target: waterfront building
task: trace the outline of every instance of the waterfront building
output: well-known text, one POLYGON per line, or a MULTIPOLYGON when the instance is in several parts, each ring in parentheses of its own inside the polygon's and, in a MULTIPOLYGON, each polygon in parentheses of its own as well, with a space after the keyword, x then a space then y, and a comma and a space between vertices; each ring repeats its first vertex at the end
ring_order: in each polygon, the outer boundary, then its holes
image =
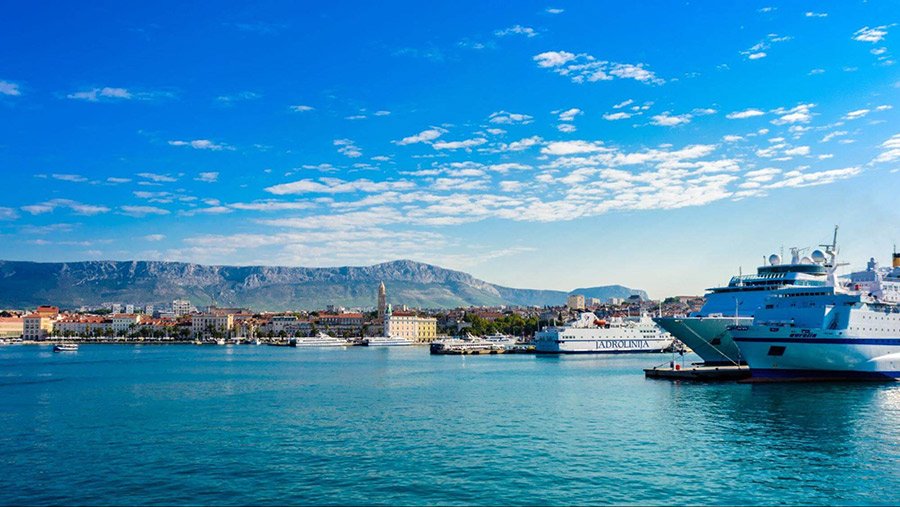
POLYGON ((230 314, 215 314, 206 313, 191 316, 191 328, 192 336, 199 339, 207 339, 212 337, 216 334, 220 334, 223 336, 230 336, 234 326, 234 315, 230 314))
POLYGON ((617 306, 622 304, 624 303, 624 299, 623 298, 619 298, 613 297, 614 298, 609 298, 609 304, 617 306))
POLYGON ((177 317, 178 317, 192 313, 192 306, 190 301, 182 299, 177 299, 172 302, 172 313, 177 317))
POLYGON ((342 335, 361 336, 364 318, 362 313, 341 313, 339 314, 320 314, 317 321, 317 326, 322 330, 329 334, 336 335, 342 335))
POLYGON ((28 340, 42 340, 48 337, 54 331, 54 324, 58 317, 59 313, 58 307, 48 306, 40 306, 34 313, 27 315, 23 318, 23 339, 28 340))
POLYGON ((420 342, 431 342, 435 340, 437 335, 437 319, 432 317, 422 317, 413 312, 401 311, 393 312, 389 305, 385 314, 384 325, 384 336, 389 337, 393 337, 397 336, 420 342))
POLYGON ((0 338, 18 338, 23 336, 24 328, 24 321, 22 317, 0 317, 0 338))
POLYGON ((386 288, 383 280, 380 285, 378 290, 377 305, 377 317, 379 321, 383 321, 387 307, 387 301, 386 288))
POLYGON ((54 323, 54 330, 57 335, 65 337, 83 337, 101 335, 105 335, 107 330, 112 328, 112 320, 98 315, 66 315, 54 323))
POLYGON ((589 301, 589 306, 593 308, 595 308, 601 306, 601 300, 598 298, 590 298, 589 301))
POLYGON ((572 294, 567 297, 566 305, 568 309, 573 310, 581 310, 585 309, 585 297, 580 294, 572 294))
POLYGON ((110 317, 112 328, 115 336, 123 336, 128 334, 129 330, 133 330, 136 325, 140 323, 141 319, 141 316, 134 314, 115 314, 110 317))

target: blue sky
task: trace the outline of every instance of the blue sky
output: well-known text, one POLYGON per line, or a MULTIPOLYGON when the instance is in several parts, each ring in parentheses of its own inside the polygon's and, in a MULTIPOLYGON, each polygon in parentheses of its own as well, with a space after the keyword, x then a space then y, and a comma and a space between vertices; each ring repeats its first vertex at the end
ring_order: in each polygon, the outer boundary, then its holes
POLYGON ((159 259, 221 264, 356 265, 406 258, 464 270, 486 280, 511 286, 566 289, 612 283, 644 288, 653 296, 700 293, 784 246, 808 246, 829 240, 833 224, 839 224, 843 259, 859 266, 871 255, 885 261, 899 238, 900 145, 897 1, 783 3, 659 2, 647 7, 628 2, 402 3, 304 3, 287 1, 216 5, 28 2, 8 5, 0 22, 0 163, 6 182, 0 207, 1 258, 26 260, 159 259))

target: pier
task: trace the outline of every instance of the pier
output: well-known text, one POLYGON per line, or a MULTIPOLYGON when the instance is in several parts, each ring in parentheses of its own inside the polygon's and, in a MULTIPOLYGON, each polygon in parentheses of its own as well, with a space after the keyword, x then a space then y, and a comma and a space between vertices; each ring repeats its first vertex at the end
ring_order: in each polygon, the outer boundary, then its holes
POLYGON ((677 363, 673 365, 670 362, 668 366, 658 366, 644 369, 645 377, 655 379, 681 380, 702 381, 737 381, 746 379, 750 377, 750 369, 745 365, 726 365, 714 366, 702 364, 694 364, 684 367, 677 363))

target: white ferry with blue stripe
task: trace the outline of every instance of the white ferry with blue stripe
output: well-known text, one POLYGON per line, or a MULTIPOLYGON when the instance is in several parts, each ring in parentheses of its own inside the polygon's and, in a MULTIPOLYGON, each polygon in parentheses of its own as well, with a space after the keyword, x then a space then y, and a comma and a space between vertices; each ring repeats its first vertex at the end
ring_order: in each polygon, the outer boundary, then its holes
POLYGON ((648 316, 605 319, 601 319, 591 312, 585 312, 575 321, 563 326, 549 326, 536 333, 534 338, 535 352, 555 354, 590 353, 617 353, 662 352, 673 345, 674 337, 662 329, 648 316))
POLYGON ((772 293, 756 314, 751 326, 734 326, 729 331, 750 368, 752 380, 897 380, 900 376, 900 270, 900 255, 894 253, 894 269, 887 273, 879 269, 874 259, 870 260, 867 270, 851 274, 849 282, 836 283, 832 269, 828 286, 819 288, 791 288, 772 293))
POLYGON ((709 289, 702 309, 687 316, 677 316, 661 317, 654 319, 662 328, 672 334, 703 359, 704 363, 709 366, 746 364, 739 348, 727 331, 730 326, 751 324, 756 311, 773 292, 787 287, 825 287, 828 270, 831 266, 836 248, 836 228, 833 244, 824 246, 826 251, 814 250, 808 257, 801 255, 804 249, 792 248, 790 261, 783 263, 780 255, 774 254, 769 256, 767 265, 759 266, 756 274, 733 276, 727 285, 709 289))

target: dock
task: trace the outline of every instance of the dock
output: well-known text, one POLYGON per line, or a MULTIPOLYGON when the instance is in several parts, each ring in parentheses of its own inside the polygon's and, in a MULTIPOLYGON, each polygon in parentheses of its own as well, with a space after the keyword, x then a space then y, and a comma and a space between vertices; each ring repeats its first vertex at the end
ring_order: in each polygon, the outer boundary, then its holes
POLYGON ((708 381, 739 381, 750 377, 750 369, 745 365, 732 365, 710 366, 700 364, 683 367, 677 364, 675 365, 660 366, 644 369, 646 378, 675 380, 708 381))

